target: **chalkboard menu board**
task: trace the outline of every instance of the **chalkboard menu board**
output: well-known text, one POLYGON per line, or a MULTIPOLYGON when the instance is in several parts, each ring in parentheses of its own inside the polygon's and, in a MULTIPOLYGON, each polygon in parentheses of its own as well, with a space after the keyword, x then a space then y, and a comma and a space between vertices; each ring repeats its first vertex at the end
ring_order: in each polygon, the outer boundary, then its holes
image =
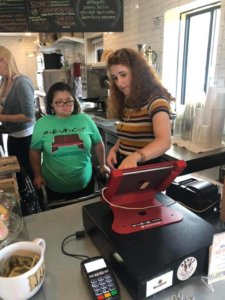
POLYGON ((123 0, 43 0, 0 0, 0 32, 107 32, 105 31, 114 32, 123 31, 123 0))

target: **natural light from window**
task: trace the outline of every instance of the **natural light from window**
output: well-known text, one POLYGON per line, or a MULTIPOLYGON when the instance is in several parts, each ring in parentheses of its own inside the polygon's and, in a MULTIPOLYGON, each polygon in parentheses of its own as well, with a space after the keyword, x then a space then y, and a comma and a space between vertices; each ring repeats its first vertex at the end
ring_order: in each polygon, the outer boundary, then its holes
POLYGON ((164 37, 163 65, 162 78, 164 84, 177 99, 177 104, 190 102, 194 103, 201 102, 201 99, 205 96, 205 92, 210 85, 212 85, 212 78, 214 77, 216 52, 219 27, 220 10, 218 8, 214 17, 213 16, 213 21, 217 20, 211 31, 209 32, 210 17, 211 12, 207 12, 199 14, 192 13, 192 10, 207 4, 212 3, 212 1, 197 1, 169 11, 165 14, 164 37), (187 12, 191 11, 192 15, 189 19, 189 26, 188 31, 185 31, 187 26, 186 17, 180 19, 181 13, 187 12), (188 41, 184 49, 184 42, 184 41, 188 32, 188 41), (209 50, 209 33, 211 37, 212 42, 209 50))

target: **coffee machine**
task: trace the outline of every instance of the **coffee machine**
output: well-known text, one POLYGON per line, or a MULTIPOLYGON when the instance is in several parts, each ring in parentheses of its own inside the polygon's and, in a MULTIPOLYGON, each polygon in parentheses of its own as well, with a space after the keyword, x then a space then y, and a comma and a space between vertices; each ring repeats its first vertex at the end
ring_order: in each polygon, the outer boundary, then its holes
POLYGON ((93 64, 87 65, 87 98, 82 100, 84 101, 91 102, 95 104, 94 107, 94 113, 100 115, 105 116, 106 112, 106 105, 108 97, 109 89, 109 80, 107 74, 107 69, 105 63, 95 63, 97 64, 93 64))

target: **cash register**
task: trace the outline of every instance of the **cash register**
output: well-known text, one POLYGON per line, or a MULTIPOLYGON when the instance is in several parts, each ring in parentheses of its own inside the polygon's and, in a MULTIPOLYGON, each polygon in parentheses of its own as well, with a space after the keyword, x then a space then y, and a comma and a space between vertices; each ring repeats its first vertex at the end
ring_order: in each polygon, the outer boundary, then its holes
POLYGON ((213 234, 217 231, 214 227, 166 195, 165 191, 175 178, 182 172, 186 165, 185 161, 173 161, 136 167, 131 169, 117 170, 112 170, 106 186, 102 192, 101 201, 86 205, 82 207, 83 220, 84 228, 94 243, 135 300, 149 299, 155 294, 173 285, 184 281, 195 275, 207 273, 208 257, 208 249, 212 242, 213 234))

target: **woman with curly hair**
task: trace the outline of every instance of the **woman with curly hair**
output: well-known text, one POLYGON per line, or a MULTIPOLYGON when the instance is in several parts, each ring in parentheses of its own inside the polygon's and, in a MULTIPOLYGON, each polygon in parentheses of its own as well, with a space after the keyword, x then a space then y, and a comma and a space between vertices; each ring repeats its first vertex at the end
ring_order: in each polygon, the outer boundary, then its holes
POLYGON ((158 78, 154 70, 148 63, 143 56, 133 49, 125 48, 116 51, 110 55, 107 62, 107 66, 110 80, 110 94, 108 106, 108 116, 119 120, 117 127, 117 131, 118 139, 116 143, 111 149, 107 158, 107 163, 112 169, 118 167, 119 169, 135 167, 140 164, 145 164, 159 162, 161 155, 165 153, 170 147, 171 141, 170 101, 174 100, 158 78))

